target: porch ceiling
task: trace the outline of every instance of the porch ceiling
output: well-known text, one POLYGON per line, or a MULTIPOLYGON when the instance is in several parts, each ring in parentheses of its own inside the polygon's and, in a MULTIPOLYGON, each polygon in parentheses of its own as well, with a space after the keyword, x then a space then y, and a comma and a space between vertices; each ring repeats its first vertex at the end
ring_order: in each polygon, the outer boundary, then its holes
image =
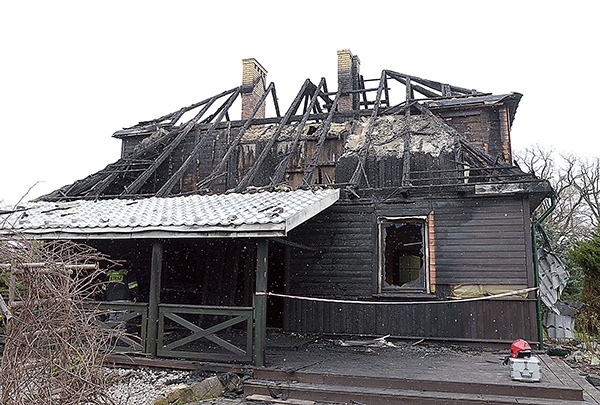
POLYGON ((234 237, 262 237, 285 236, 289 231, 335 203, 339 198, 339 190, 335 189, 299 190, 284 192, 235 193, 215 195, 196 195, 166 198, 155 197, 140 199, 79 200, 70 202, 33 202, 17 212, 0 214, 0 233, 19 232, 36 239, 116 239, 149 238, 234 237))

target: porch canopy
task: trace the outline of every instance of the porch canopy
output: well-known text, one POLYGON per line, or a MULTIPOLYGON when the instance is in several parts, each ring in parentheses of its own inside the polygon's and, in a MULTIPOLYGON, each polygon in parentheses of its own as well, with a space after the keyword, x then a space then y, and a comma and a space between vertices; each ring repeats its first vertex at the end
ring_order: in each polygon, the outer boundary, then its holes
POLYGON ((0 214, 0 224, 4 223, 4 229, 0 229, 1 234, 15 230, 36 239, 93 239, 174 238, 214 237, 223 238, 250 237, 277 237, 286 236, 288 232, 333 204, 339 199, 339 189, 322 189, 318 190, 297 190, 285 192, 261 192, 240 194, 236 193, 213 195, 195 195, 165 198, 155 197, 134 199, 79 200, 68 202, 33 202, 15 212, 0 214))
MULTIPOLYGON (((157 197, 134 199, 79 200, 68 202, 33 202, 14 211, 0 213, 0 234, 18 233, 32 239, 62 239, 79 240, 108 239, 153 239, 150 271, 150 285, 146 337, 146 353, 154 357, 158 355, 159 311, 163 254, 163 240, 175 238, 258 238, 257 249, 255 291, 265 293, 267 286, 267 259, 268 255, 267 238, 286 236, 288 232, 335 203, 339 198, 339 189, 322 189, 318 190, 298 190, 283 192, 260 192, 239 194, 195 195, 165 198, 157 197)), ((266 295, 255 295, 253 308, 254 338, 254 350, 247 354, 254 357, 254 365, 264 366, 266 338, 266 295)), ((209 338, 231 347, 209 334, 209 338)))

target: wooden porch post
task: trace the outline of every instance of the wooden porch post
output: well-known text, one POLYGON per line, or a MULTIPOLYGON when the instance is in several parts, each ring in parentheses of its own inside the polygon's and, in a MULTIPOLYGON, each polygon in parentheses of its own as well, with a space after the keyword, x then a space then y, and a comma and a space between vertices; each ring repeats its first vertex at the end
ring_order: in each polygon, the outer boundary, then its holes
MULTIPOLYGON (((266 331, 267 299, 266 295, 254 295, 255 342, 254 359, 255 366, 261 367, 265 365, 266 331)), ((262 239, 258 242, 257 251, 256 276, 256 292, 267 292, 268 255, 268 239, 262 239)))
POLYGON ((146 353, 150 354, 152 357, 156 357, 157 353, 157 341, 159 314, 158 306, 160 302, 161 276, 163 257, 163 243, 159 240, 153 241, 152 250, 151 269, 150 280, 149 303, 148 320, 146 342, 146 353))

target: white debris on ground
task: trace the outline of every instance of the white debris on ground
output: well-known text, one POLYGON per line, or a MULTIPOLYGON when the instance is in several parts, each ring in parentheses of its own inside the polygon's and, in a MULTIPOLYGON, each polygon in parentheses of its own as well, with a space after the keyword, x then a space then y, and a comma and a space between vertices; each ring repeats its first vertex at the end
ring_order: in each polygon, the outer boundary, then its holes
POLYGON ((115 368, 113 369, 107 369, 107 377, 115 379, 115 383, 109 387, 107 394, 114 403, 120 405, 152 405, 158 396, 175 388, 180 385, 196 381, 200 381, 204 378, 190 371, 169 370, 146 368, 135 369, 115 368))
POLYGON ((345 347, 353 346, 376 347, 398 347, 397 345, 387 340, 391 335, 387 335, 382 337, 366 340, 336 340, 335 343, 340 346, 345 347))
MULTIPOLYGON (((159 398, 164 401, 167 393, 183 388, 193 389, 200 381, 207 382, 217 377, 209 376, 201 372, 151 368, 139 368, 135 369, 121 368, 108 368, 106 372, 107 377, 114 380, 106 392, 108 401, 112 405, 154 405, 159 398)), ((230 378, 224 380, 230 383, 222 382, 225 386, 224 396, 192 402, 194 404, 221 405, 235 405, 248 403, 243 399, 242 393, 236 390, 241 387, 241 379, 237 378, 235 382, 230 378)), ((219 381, 224 379, 226 375, 218 375, 219 381)))

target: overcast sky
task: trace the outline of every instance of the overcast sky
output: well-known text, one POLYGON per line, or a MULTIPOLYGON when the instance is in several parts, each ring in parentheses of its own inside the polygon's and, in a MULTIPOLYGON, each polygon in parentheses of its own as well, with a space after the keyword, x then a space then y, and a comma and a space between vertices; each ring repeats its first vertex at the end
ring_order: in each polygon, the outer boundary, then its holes
POLYGON ((275 82, 282 109, 287 108, 306 77, 316 83, 324 76, 331 90, 336 88, 336 50, 348 48, 361 59, 361 73, 367 78, 378 78, 383 68, 495 94, 518 92, 524 94, 514 122, 512 137, 514 151, 536 144, 592 158, 600 155, 600 131, 596 125, 598 108, 595 101, 600 93, 598 50, 599 30, 597 2, 509 1, 496 2, 478 1, 272 1, 67 1, 3 1, 0 6, 0 109, 2 116, 0 153, 0 200, 13 205, 36 183, 28 198, 34 198, 98 171, 119 158, 120 141, 111 137, 116 130, 166 114, 241 84, 241 59, 255 57, 268 71, 268 81, 275 82))

